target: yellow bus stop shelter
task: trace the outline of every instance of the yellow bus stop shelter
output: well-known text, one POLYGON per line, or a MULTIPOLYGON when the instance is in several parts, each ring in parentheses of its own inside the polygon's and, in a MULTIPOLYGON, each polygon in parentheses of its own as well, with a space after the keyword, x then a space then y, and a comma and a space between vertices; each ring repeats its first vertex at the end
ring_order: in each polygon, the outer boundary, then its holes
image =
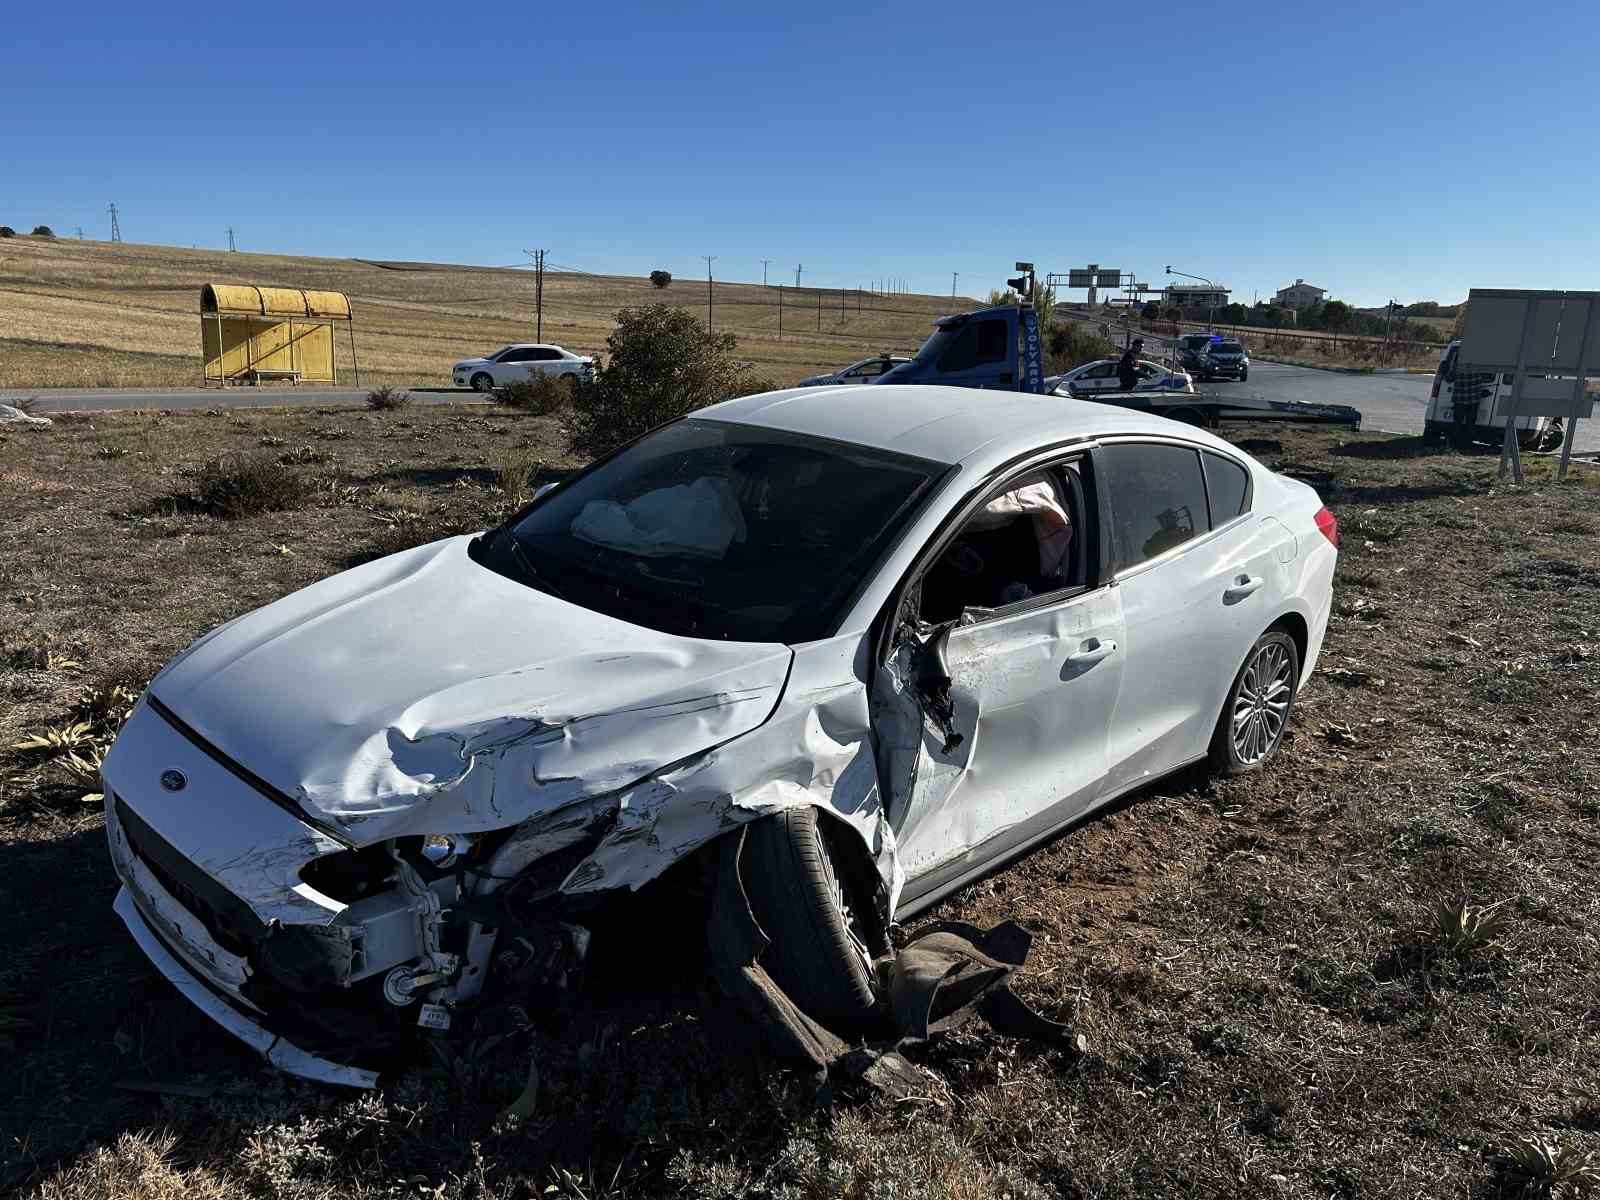
POLYGON ((228 284, 206 284, 200 291, 203 385, 256 384, 270 380, 336 384, 335 326, 342 322, 348 327, 355 384, 360 385, 351 303, 343 292, 228 284))

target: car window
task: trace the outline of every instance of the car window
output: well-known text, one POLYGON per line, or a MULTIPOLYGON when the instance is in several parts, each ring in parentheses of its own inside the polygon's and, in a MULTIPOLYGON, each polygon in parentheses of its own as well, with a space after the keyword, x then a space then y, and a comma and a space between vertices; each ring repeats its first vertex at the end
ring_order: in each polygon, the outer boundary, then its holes
POLYGON ((1169 444, 1122 443, 1106 446, 1102 452, 1112 510, 1113 535, 1118 567, 1124 569, 1157 556, 1209 530, 1207 499, 1198 450, 1169 444))
POLYGON ((551 348, 538 348, 529 352, 529 361, 552 361, 561 359, 562 355, 558 350, 551 348))
POLYGON ((1247 511, 1250 498, 1250 477, 1246 469, 1232 460, 1208 451, 1202 454, 1210 513, 1210 525, 1216 527, 1247 511))
POLYGON ((971 322, 963 327, 940 356, 938 366, 941 371, 954 372, 985 364, 1005 361, 1007 357, 1007 322, 1001 318, 971 322))
POLYGON ((1146 363, 1139 366, 1138 373, 1141 377, 1147 379, 1154 378, 1158 372, 1154 366, 1146 363))
POLYGON ((555 488, 511 525, 485 537, 478 561, 530 586, 554 591, 575 604, 657 630, 700 638, 793 643, 831 636, 844 608, 893 536, 914 514, 945 467, 910 456, 776 430, 689 418, 659 429, 555 488))
POLYGON ((1088 379, 1098 379, 1109 378, 1115 369, 1115 363, 1106 363, 1095 366, 1084 372, 1081 378, 1088 379))
POLYGON ((887 368, 886 361, 879 359, 875 359, 861 365, 853 374, 863 378, 871 378, 882 374, 887 368))
POLYGON ((511 349, 502 353, 496 361, 503 364, 523 362, 529 360, 530 351, 523 349, 511 349))
POLYGON ((994 610, 1087 585, 1092 569, 1085 516, 1087 495, 1078 461, 1029 473, 996 489, 931 563, 918 582, 916 603, 919 619, 933 625, 959 619, 975 620, 994 610))

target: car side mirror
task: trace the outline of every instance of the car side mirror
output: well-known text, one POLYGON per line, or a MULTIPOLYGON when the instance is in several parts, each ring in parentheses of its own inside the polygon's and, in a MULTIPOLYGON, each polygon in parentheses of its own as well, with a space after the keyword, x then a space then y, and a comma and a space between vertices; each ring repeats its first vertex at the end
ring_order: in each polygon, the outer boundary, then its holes
POLYGON ((942 753, 949 756, 964 740, 964 735, 955 729, 953 700, 951 688, 953 681, 947 658, 948 640, 956 622, 950 622, 939 627, 918 649, 911 663, 911 684, 926 717, 944 737, 942 753))

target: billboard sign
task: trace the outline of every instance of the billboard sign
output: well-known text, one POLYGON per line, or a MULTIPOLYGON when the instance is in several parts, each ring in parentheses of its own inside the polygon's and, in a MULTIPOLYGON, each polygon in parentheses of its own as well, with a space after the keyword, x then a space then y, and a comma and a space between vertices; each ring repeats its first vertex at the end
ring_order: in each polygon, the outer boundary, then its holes
POLYGON ((1090 288, 1096 286, 1094 272, 1087 269, 1069 269, 1068 288, 1090 288))
POLYGON ((1099 269, 1095 274, 1095 281, 1094 286, 1101 288, 1118 288, 1121 283, 1121 271, 1113 269, 1099 269))

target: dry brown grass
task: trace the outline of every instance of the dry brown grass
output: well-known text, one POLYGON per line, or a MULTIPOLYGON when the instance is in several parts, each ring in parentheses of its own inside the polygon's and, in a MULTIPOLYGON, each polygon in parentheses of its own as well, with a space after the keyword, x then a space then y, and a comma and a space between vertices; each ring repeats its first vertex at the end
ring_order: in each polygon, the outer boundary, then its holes
MULTIPOLYGON (((218 252, 143 245, 17 238, 0 242, 0 388, 139 386, 182 386, 198 384, 198 291, 207 282, 237 282, 341 290, 352 298, 362 383, 448 386, 452 362, 534 336, 532 275, 519 270, 218 252)), ((777 340, 777 288, 719 282, 715 299, 715 327, 740 335, 740 356, 755 363, 759 373, 783 384, 882 349, 905 353, 925 341, 932 317, 952 310, 949 298, 911 295, 863 300, 860 313, 853 292, 842 312, 840 292, 823 292, 820 329, 816 291, 786 289, 783 341, 777 340)), ((584 354, 602 350, 616 310, 625 305, 665 302, 704 314, 705 284, 681 279, 662 291, 640 278, 555 273, 546 275, 543 338, 584 354)), ((335 345, 341 384, 354 383, 348 338, 341 329, 335 345)))
MULTIPOLYGON (((34 752, 0 750, 0 875, 13 902, 0 929, 0 1033, 14 1037, 0 1094, 0 1190, 70 1200, 439 1196, 445 1198, 724 1196, 777 1197, 1377 1197, 1542 1195, 1600 1151, 1600 949, 1592 868, 1600 845, 1600 763, 1590 729, 1600 693, 1600 534, 1591 517, 1600 474, 1583 467, 1563 486, 1540 461, 1526 489, 1496 486, 1494 458, 1430 451, 1416 439, 1258 428, 1235 435, 1269 465, 1314 481, 1344 524, 1338 602, 1322 661, 1273 770, 1234 781, 1178 775, 948 900, 930 917, 1022 922, 1035 939, 1021 994, 1089 1037, 1084 1059, 970 1030, 913 1053, 929 1080, 920 1102, 819 1106, 806 1079, 762 1059, 737 1016, 691 975, 651 995, 636 980, 469 1080, 420 1068, 361 1098, 272 1075, 158 981, 108 909, 114 890, 99 817, 34 752), (1495 937, 1448 951, 1436 933, 1442 904, 1502 921, 1495 937), (522 1087, 533 1052, 544 1080, 536 1113, 523 1120, 498 1115, 522 1087), (154 1095, 115 1088, 117 1080, 184 1084, 201 1095, 154 1095), (1539 1161, 1506 1153, 1530 1139, 1559 1148, 1539 1161)), ((571 467, 553 420, 492 408, 352 410, 62 416, 50 430, 0 439, 0 745, 118 706, 112 683, 139 683, 199 632, 365 556, 484 524, 513 502, 495 474, 513 452, 547 461, 541 479, 571 467), (224 522, 172 503, 194 465, 260 448, 303 462, 319 485, 309 508, 224 522)))

